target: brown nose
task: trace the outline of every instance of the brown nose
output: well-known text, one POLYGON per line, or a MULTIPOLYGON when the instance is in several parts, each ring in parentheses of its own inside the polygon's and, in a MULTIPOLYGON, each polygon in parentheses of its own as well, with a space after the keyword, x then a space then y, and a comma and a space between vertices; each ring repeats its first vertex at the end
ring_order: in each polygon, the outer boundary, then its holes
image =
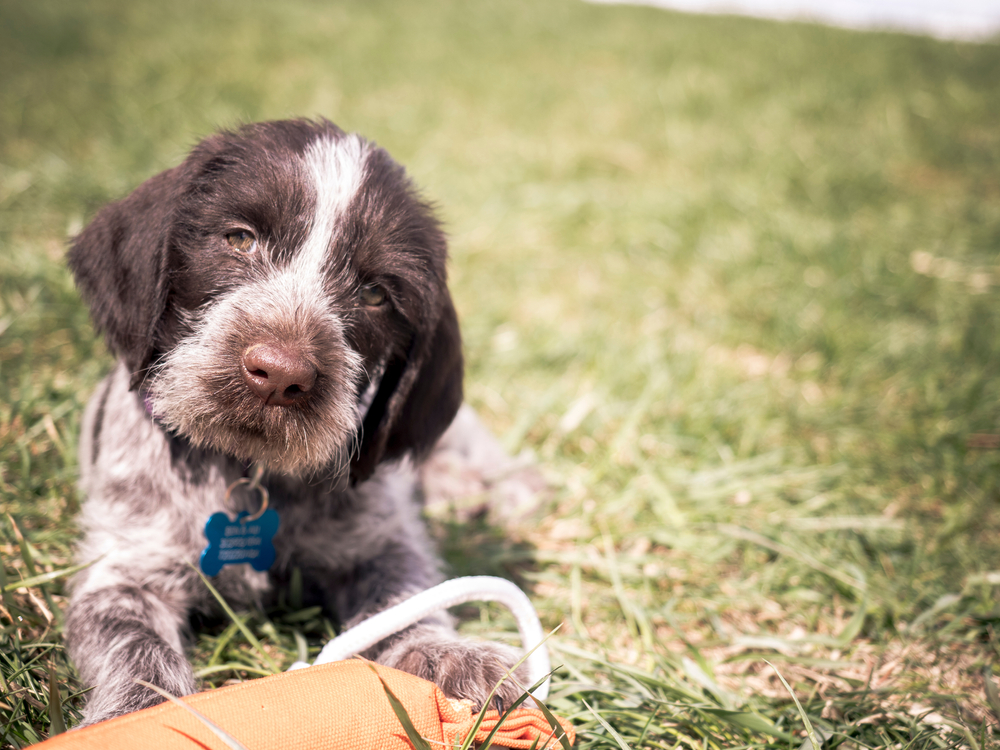
POLYGON ((302 352, 292 346, 257 344, 248 348, 242 355, 242 371, 244 379, 252 392, 268 405, 287 406, 305 400, 315 383, 317 374, 316 368, 306 359, 302 352))

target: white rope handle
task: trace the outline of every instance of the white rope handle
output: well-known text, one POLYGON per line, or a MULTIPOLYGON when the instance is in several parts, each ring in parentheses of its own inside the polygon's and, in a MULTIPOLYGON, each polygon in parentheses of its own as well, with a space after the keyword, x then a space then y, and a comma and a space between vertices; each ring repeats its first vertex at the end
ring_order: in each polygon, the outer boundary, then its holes
MULTIPOLYGON (((316 665, 343 660, 364 651, 390 635, 418 622, 432 613, 460 604, 473 601, 496 601, 510 609, 516 620, 524 651, 535 649, 526 660, 530 684, 536 683, 552 671, 541 625, 533 606, 527 596, 513 583, 505 579, 489 576, 472 576, 445 581, 367 619, 328 642, 321 651, 314 663, 316 665)), ((546 679, 531 695, 543 701, 547 696, 550 680, 546 679)), ((288 671, 310 666, 305 662, 298 661, 288 671)))

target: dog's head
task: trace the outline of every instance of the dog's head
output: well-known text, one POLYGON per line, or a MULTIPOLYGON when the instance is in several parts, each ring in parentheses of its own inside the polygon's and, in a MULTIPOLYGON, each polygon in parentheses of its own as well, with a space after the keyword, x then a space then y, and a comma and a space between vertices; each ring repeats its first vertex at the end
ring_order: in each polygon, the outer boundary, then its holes
POLYGON ((297 120, 256 124, 205 139, 180 166, 151 178, 125 199, 104 208, 72 244, 68 260, 95 322, 126 366, 158 421, 195 443, 293 475, 327 472, 348 466, 355 480, 367 478, 381 460, 429 450, 454 416, 462 397, 462 362, 458 323, 446 286, 446 243, 439 225, 401 168, 382 149, 327 122, 297 120))

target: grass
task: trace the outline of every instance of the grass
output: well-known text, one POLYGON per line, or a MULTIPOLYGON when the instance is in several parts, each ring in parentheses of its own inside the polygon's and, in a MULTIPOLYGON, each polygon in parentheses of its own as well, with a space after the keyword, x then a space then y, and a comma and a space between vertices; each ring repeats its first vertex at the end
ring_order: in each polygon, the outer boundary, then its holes
MULTIPOLYGON (((468 398, 512 450, 531 449, 551 483, 551 513, 518 530, 433 521, 454 573, 504 572, 528 588, 547 629, 556 626, 552 710, 576 722, 579 748, 805 748, 807 720, 826 748, 986 748, 997 738, 1000 434, 1000 47, 572 2, 280 3, 19 2, 0 0, 0 462, 0 549, 5 585, 0 613, 0 747, 21 747, 79 719, 81 692, 60 640, 65 579, 24 587, 17 582, 72 565, 76 433, 86 396, 110 365, 62 262, 65 242, 100 206, 177 161, 202 134, 246 120, 322 114, 387 146, 438 204, 451 236, 452 284, 466 340, 468 398)), ((233 623, 207 624, 193 651, 208 686, 255 676, 317 649, 332 629, 319 612, 299 609, 292 595, 280 611, 242 614, 266 654, 255 651, 233 623)), ((463 608, 469 633, 499 639, 511 624, 499 611, 463 608)))

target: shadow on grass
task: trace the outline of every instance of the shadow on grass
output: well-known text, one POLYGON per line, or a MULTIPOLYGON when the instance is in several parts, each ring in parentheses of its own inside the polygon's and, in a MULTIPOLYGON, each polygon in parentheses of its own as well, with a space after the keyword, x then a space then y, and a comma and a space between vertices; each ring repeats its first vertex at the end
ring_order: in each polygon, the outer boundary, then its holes
POLYGON ((435 519, 429 521, 430 529, 446 567, 445 572, 448 577, 487 575, 509 579, 530 594, 530 577, 539 568, 535 559, 535 546, 507 529, 490 523, 484 515, 466 521, 435 519))

